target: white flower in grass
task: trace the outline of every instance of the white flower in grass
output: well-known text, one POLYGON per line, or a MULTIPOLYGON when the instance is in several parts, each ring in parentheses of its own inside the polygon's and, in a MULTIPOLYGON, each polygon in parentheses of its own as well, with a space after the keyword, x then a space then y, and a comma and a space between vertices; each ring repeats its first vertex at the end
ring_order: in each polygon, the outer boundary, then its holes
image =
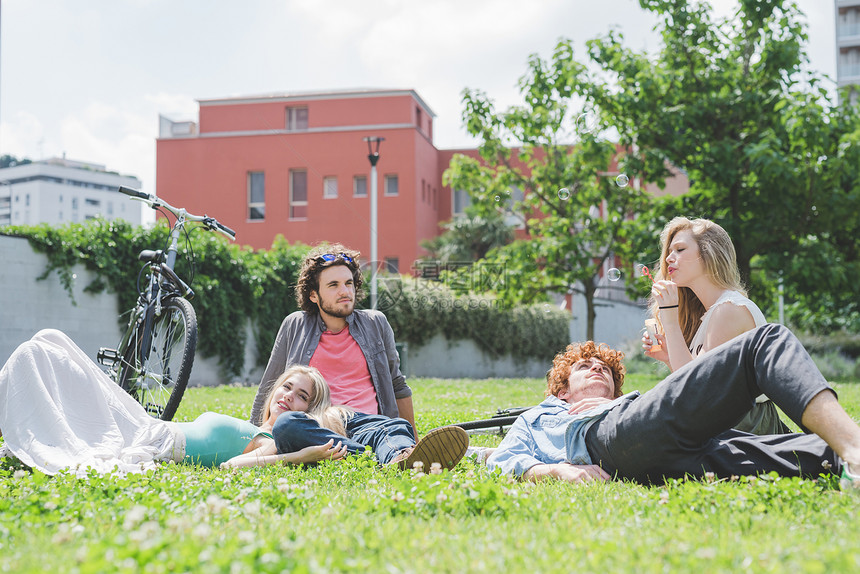
POLYGON ((229 504, 227 500, 219 496, 214 494, 210 494, 206 500, 206 506, 209 512, 214 514, 218 514, 222 512, 228 508, 229 504))
POLYGON ((123 525, 124 530, 132 530, 143 521, 147 514, 148 510, 145 506, 137 505, 126 513, 123 525))
POLYGON ((435 462, 431 464, 430 470, 430 474, 433 475, 437 475, 442 473, 442 466, 439 462, 435 462))
POLYGON ((259 500, 255 500, 248 503, 243 506, 242 509, 243 514, 250 520, 256 520, 260 518, 262 514, 262 504, 259 500))
POLYGON ((13 474, 13 478, 15 479, 19 479, 24 478, 28 474, 25 470, 19 469, 20 470, 16 470, 13 474))

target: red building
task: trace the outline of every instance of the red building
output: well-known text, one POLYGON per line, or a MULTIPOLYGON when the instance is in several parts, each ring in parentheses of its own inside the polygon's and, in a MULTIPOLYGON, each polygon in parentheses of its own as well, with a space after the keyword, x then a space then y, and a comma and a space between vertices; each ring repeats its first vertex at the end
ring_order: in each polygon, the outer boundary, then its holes
POLYGON ((195 212, 206 212, 236 230, 238 243, 267 249, 279 233, 292 243, 341 242, 360 251, 366 259, 370 254, 370 166, 365 136, 383 137, 378 165, 378 257, 406 274, 420 254, 420 241, 438 234, 438 223, 452 217, 450 191, 442 191, 441 176, 446 167, 432 141, 434 113, 413 90, 355 91, 200 100, 199 124, 162 119, 157 147, 157 189, 160 197, 195 212))
MULTIPOLYGON (((383 137, 378 165, 378 259, 387 262, 390 270, 409 274, 413 262, 422 255, 421 241, 439 234, 439 225, 461 211, 468 201, 467 194, 442 187, 442 175, 456 152, 477 156, 477 150, 438 150, 432 142, 434 113, 414 90, 378 90, 295 94, 199 100, 199 122, 174 122, 162 117, 157 145, 157 189, 160 197, 195 212, 210 214, 237 231, 237 242, 257 248, 268 248, 279 233, 292 243, 340 242, 361 251, 366 262, 370 255, 370 165, 365 137, 383 137)), ((681 193, 687 189, 686 177, 670 178, 666 190, 648 189, 658 193, 681 193)))

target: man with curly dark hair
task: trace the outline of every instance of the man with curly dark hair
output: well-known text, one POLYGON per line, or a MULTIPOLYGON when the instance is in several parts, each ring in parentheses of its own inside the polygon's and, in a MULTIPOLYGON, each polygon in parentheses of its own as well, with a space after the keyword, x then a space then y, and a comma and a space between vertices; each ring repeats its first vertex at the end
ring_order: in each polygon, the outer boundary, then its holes
POLYGON ((765 325, 741 335, 677 370, 649 391, 621 394, 625 371, 621 353, 594 343, 573 344, 556 356, 547 377, 546 401, 519 416, 503 441, 487 460, 488 466, 535 482, 550 477, 571 482, 609 480, 612 476, 643 483, 660 483, 668 478, 701 477, 711 472, 716 477, 774 472, 781 475, 815 477, 824 472, 842 473, 842 488, 860 489, 860 428, 837 402, 836 396, 798 339, 782 325, 765 325), (760 436, 732 429, 763 391, 796 423, 811 432, 760 436))
POLYGON ((361 297, 362 277, 359 265, 359 252, 338 244, 322 244, 308 252, 301 268, 295 292, 300 310, 285 317, 277 336, 252 409, 251 422, 259 424, 267 394, 275 380, 291 364, 315 366, 329 383, 332 403, 347 406, 360 413, 405 419, 415 430, 412 392, 399 368, 400 363, 391 326, 380 311, 355 309, 356 298, 361 297))

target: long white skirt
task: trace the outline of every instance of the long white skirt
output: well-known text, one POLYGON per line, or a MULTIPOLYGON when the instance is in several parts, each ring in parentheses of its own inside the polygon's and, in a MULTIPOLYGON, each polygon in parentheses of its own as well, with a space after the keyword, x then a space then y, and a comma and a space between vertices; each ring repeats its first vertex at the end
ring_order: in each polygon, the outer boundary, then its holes
POLYGON ((100 473, 115 472, 140 472, 155 466, 154 460, 182 460, 184 453, 184 437, 175 424, 156 419, 147 414, 143 407, 111 380, 68 336, 58 330, 43 330, 18 347, 0 371, 0 426, 7 448, 24 463, 50 475, 67 468, 83 476, 90 468, 100 473))

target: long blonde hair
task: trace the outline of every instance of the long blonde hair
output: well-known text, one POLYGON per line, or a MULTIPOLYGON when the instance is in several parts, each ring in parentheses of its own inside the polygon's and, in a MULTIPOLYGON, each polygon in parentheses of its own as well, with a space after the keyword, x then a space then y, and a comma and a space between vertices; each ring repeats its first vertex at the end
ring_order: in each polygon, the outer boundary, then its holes
POLYGON ((312 391, 306 414, 317 421, 320 425, 344 436, 346 422, 353 412, 350 408, 343 406, 332 406, 329 387, 319 370, 313 367, 300 365, 294 365, 287 368, 274 383, 265 400, 262 420, 267 421, 271 412, 270 405, 275 391, 290 377, 296 374, 305 375, 312 383, 312 391))
MULTIPOLYGON (((681 216, 671 219, 663 229, 660 236, 661 246, 660 266, 654 280, 669 279, 668 266, 666 261, 671 243, 679 232, 689 229, 698 247, 705 271, 709 279, 720 288, 738 291, 746 297, 747 294, 740 277, 735 248, 727 232, 718 224, 707 219, 689 219, 681 216)), ((690 344, 701 322, 701 318, 707 310, 690 287, 679 287, 679 321, 686 344, 690 344)), ((658 304, 651 296, 649 307, 652 316, 656 318, 658 314, 658 304)))

